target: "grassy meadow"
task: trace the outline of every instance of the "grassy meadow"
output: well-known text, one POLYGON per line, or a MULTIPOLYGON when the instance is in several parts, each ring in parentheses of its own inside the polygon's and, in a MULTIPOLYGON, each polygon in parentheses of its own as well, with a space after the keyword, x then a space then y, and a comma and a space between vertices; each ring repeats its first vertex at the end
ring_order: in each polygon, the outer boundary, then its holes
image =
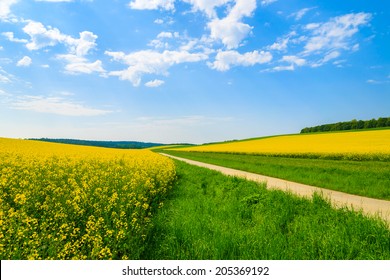
POLYGON ((224 176, 217 172, 175 161, 179 180, 164 203, 164 207, 160 209, 153 219, 154 226, 148 238, 144 253, 141 257, 147 259, 298 259, 370 259, 390 259, 390 231, 383 221, 365 217, 361 214, 345 209, 334 209, 319 196, 314 196, 312 201, 279 191, 270 191, 260 184, 233 177, 224 176))

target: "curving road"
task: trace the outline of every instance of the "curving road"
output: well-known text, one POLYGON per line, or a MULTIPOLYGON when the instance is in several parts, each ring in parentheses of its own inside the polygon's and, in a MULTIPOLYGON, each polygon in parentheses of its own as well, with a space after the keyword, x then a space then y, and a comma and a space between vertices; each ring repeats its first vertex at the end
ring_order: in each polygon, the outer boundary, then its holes
POLYGON ((333 206, 340 208, 346 206, 355 210, 362 210, 363 213, 373 216, 378 216, 385 220, 390 228, 390 201, 376 199, 359 196, 331 190, 321 188, 298 183, 276 178, 243 171, 220 166, 196 161, 161 153, 162 155, 194 165, 218 171, 226 175, 239 177, 258 182, 266 182, 268 189, 277 189, 292 193, 304 197, 311 198, 314 193, 319 193, 331 201, 333 206))

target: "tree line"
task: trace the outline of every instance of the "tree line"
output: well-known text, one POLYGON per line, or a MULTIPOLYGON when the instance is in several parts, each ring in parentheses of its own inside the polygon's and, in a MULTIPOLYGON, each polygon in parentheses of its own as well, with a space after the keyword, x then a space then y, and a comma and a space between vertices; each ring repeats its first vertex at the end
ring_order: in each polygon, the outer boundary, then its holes
POLYGON ((377 128, 390 127, 390 117, 380 117, 382 118, 368 120, 362 121, 364 120, 358 120, 354 119, 351 121, 334 123, 330 124, 326 124, 312 127, 307 127, 302 129, 300 133, 321 132, 333 131, 352 130, 364 129, 377 128))
POLYGON ((140 149, 153 147, 162 145, 164 144, 158 143, 141 142, 133 141, 99 141, 89 140, 67 139, 56 139, 42 138, 36 139, 38 138, 31 138, 28 140, 35 140, 49 142, 69 144, 78 145, 92 146, 101 147, 111 148, 128 149, 140 149))

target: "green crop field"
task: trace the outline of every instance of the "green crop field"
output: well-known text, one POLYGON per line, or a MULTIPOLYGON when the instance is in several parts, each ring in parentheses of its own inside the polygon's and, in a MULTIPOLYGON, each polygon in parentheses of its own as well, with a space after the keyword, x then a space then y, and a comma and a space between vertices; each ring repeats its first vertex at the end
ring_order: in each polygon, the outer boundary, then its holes
POLYGON ((199 161, 251 172, 298 182, 306 184, 369 197, 390 200, 390 166, 389 162, 375 161, 362 161, 340 160, 323 159, 301 158, 277 157, 246 154, 186 152, 169 150, 164 150, 164 153, 199 161))

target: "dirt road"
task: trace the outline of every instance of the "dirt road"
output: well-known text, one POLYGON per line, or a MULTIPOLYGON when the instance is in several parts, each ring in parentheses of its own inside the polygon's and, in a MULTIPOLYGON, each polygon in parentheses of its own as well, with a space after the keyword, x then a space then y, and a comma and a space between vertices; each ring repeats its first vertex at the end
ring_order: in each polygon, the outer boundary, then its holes
POLYGON ((234 176, 244 178, 248 180, 259 182, 266 182, 268 189, 277 189, 290 192, 300 196, 311 198, 315 192, 320 193, 326 198, 330 199, 334 207, 342 207, 346 206, 357 210, 361 210, 366 214, 373 216, 379 216, 386 221, 390 228, 390 201, 376 199, 359 196, 312 186, 302 184, 271 177, 219 166, 173 156, 161 153, 163 155, 194 165, 207 168, 218 171, 226 175, 234 176))

